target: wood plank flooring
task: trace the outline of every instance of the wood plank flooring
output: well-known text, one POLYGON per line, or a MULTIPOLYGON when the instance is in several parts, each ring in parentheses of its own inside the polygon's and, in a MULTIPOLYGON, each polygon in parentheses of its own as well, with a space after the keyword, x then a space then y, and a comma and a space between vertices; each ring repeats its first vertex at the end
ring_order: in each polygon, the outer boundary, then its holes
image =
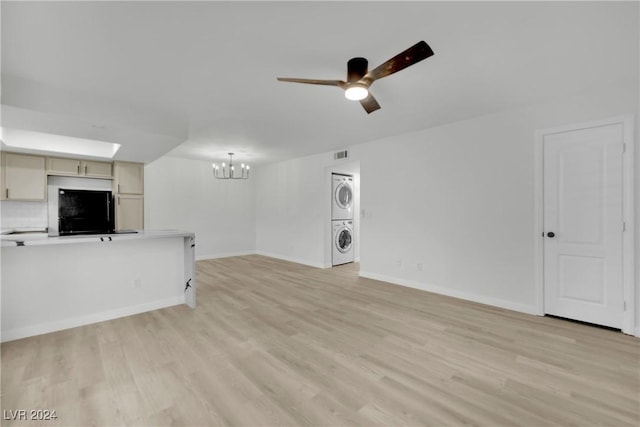
POLYGON ((551 318, 531 316, 361 278, 354 264, 322 270, 255 255, 197 262, 198 309, 181 306, 1 344, 1 391, 3 418, 10 418, 9 411, 38 409, 55 410, 58 418, 52 421, 2 421, 3 426, 23 425, 98 426, 130 425, 135 426, 461 426, 638 426, 640 422, 640 340, 617 332, 551 318))

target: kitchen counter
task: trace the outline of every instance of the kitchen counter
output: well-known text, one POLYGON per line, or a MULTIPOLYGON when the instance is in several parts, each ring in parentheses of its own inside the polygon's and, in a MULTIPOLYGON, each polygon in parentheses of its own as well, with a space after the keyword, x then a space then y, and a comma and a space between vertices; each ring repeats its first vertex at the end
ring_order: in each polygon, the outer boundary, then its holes
POLYGON ((135 233, 88 235, 50 237, 45 233, 0 234, 1 248, 1 341, 8 341, 182 304, 196 308, 195 257, 195 233, 176 230, 141 230, 135 233))
POLYGON ((31 230, 15 230, 3 230, 0 236, 1 247, 13 247, 39 245, 52 245, 82 243, 101 243, 113 241, 118 241, 138 239, 154 239, 172 237, 194 237, 194 233, 176 230, 135 230, 131 232, 107 234, 76 235, 66 236, 49 236, 45 231, 31 230), (21 234, 9 234, 17 232, 21 234))

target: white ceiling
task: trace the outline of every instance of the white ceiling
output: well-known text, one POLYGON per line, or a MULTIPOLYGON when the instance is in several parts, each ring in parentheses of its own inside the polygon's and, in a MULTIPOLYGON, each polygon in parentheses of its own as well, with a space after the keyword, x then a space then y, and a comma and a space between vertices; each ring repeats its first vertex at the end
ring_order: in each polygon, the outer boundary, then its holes
POLYGON ((257 164, 342 148, 349 145, 443 124, 636 78, 638 74, 638 2, 469 2, 60 2, 1 2, 2 35, 2 126, 121 143, 118 159, 149 162, 169 151, 183 157, 224 160, 228 151, 235 151, 237 160, 257 164), (345 79, 347 59, 364 55, 374 67, 420 40, 426 40, 436 55, 394 75, 374 83, 371 90, 383 108, 368 116, 358 103, 347 101, 339 88, 276 82, 276 77, 345 79))

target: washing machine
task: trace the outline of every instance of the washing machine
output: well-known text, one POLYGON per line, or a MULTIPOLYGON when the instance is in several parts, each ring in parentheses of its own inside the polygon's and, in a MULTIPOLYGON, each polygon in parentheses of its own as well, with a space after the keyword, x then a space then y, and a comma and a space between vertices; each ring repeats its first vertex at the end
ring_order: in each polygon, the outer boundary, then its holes
POLYGON ((334 266, 352 262, 354 261, 354 243, 353 220, 332 220, 333 238, 332 265, 334 266))
POLYGON ((354 199, 353 176, 333 173, 332 176, 332 220, 349 219, 353 219, 354 212, 354 199))

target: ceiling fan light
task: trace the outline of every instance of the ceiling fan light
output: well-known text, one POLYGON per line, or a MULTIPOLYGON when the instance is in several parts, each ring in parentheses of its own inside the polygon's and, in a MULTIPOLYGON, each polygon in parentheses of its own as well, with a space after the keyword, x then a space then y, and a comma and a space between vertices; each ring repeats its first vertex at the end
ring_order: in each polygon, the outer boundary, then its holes
POLYGON ((355 101, 359 101, 364 99, 368 96, 368 92, 367 88, 361 85, 352 85, 345 90, 345 97, 350 100, 355 101))

